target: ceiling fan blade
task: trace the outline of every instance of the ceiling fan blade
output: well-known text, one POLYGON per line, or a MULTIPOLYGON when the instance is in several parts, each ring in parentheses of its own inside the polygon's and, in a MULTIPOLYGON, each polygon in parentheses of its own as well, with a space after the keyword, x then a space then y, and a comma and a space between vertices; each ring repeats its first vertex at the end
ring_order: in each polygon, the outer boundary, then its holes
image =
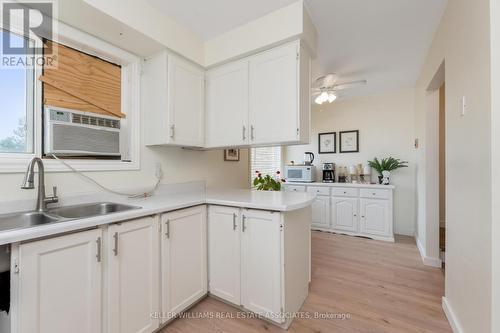
POLYGON ((319 89, 325 89, 331 87, 336 83, 338 79, 338 75, 331 73, 332 74, 327 74, 323 76, 317 78, 314 82, 313 86, 319 89))
POLYGON ((337 91, 341 90, 348 89, 359 86, 368 84, 367 83, 367 80, 357 80, 359 81, 354 81, 342 83, 337 84, 333 86, 333 90, 337 91))

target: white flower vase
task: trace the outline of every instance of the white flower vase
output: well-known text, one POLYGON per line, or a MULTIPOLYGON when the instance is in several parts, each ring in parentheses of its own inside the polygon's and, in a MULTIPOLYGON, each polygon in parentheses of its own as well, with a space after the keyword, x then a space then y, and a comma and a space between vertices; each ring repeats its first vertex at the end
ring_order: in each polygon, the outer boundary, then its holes
POLYGON ((389 185, 390 181, 390 172, 388 171, 382 171, 382 184, 385 185, 389 185))

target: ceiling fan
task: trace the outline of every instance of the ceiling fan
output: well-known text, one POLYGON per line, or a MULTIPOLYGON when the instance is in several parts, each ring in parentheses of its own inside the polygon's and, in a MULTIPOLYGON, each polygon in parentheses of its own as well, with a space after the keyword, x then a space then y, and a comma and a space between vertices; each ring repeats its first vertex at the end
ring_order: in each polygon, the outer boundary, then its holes
POLYGON ((313 95, 315 103, 320 105, 326 102, 331 103, 335 101, 338 97, 337 93, 338 91, 348 89, 367 84, 367 80, 360 80, 347 82, 337 83, 339 78, 337 74, 331 73, 317 78, 313 85, 313 95))

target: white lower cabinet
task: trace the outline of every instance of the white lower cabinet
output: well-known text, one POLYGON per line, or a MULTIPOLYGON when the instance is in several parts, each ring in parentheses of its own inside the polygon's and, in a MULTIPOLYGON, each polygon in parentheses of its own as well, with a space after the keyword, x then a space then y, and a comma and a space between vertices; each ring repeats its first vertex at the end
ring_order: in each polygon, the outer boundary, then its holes
POLYGON ((283 186, 283 191, 306 192, 317 193, 316 199, 312 206, 312 229, 325 231, 329 231, 367 237, 379 240, 394 242, 393 225, 393 186, 386 186, 355 184, 344 185, 337 183, 328 184, 318 183, 303 184, 299 183, 287 184, 283 186))
POLYGON ((319 228, 329 228, 330 222, 330 198, 326 196, 318 196, 312 205, 312 226, 319 228))
MULTIPOLYGON (((154 216, 109 225, 94 229, 12 246, 12 300, 11 333, 151 333, 205 296, 210 283, 210 294, 262 316, 287 329, 294 317, 283 317, 284 313, 298 312, 307 296, 310 273, 310 231, 311 207, 289 212, 276 212, 215 206, 210 206, 207 236, 207 207, 203 205, 154 216), (207 259, 210 264, 209 279, 207 272, 207 259)), ((371 213, 374 208, 367 206, 367 213, 371 213)))
POLYGON ((393 219, 390 215, 389 204, 388 200, 365 199, 360 199, 360 207, 361 221, 360 228, 361 232, 367 234, 384 236, 391 232, 390 228, 391 224, 387 223, 393 219))
POLYGON ((162 235, 161 240, 161 266, 162 290, 161 294, 162 312, 162 324, 184 310, 197 301, 207 293, 207 253, 206 230, 206 206, 199 206, 172 212, 162 215, 161 220, 162 235))
POLYGON ((294 317, 282 315, 299 311, 308 293, 310 266, 310 229, 311 211, 310 207, 291 212, 276 212, 248 209, 239 209, 217 206, 209 206, 208 236, 209 246, 209 290, 210 294, 249 311, 256 313, 286 329, 294 317))
POLYGON ((19 333, 74 333, 96 333, 103 332, 102 323, 102 273, 103 267, 102 244, 102 233, 101 229, 97 229, 18 245, 17 259, 19 268, 17 286, 13 291, 15 308, 13 310, 12 332, 19 333))
POLYGON ((348 198, 332 197, 331 200, 331 205, 332 227, 335 229, 353 232, 356 232, 358 229, 358 198, 348 198))
POLYGON ((210 293, 227 301, 237 305, 241 305, 240 272, 240 261, 241 253, 240 249, 241 245, 241 218, 240 209, 236 208, 219 206, 209 206, 208 231, 208 245, 209 287, 210 293))
POLYGON ((281 258, 281 252, 282 237, 281 229, 280 214, 266 211, 248 210, 243 210, 242 214, 241 261, 241 279, 242 304, 245 308, 279 323, 283 321, 280 315, 283 310, 282 293, 282 270, 283 266, 281 258))
POLYGON ((278 323, 283 322, 280 315, 283 310, 282 293, 282 262, 281 258, 282 230, 281 217, 280 213, 218 206, 210 206, 209 211, 209 283, 210 293, 222 299, 268 318, 278 323))
POLYGON ((107 308, 109 333, 142 333, 151 332, 159 327, 159 318, 151 315, 160 311, 159 282, 159 258, 160 252, 159 248, 158 217, 147 217, 138 220, 111 225, 108 229, 107 247, 108 269, 108 297, 107 308))

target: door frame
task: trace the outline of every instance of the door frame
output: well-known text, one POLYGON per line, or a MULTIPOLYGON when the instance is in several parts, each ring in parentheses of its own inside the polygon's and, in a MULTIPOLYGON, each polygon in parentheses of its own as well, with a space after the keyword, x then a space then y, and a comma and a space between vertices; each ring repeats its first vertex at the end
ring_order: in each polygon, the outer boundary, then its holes
POLYGON ((440 225, 439 202, 439 158, 439 119, 440 97, 440 89, 445 82, 445 62, 444 59, 427 88, 425 99, 425 117, 424 130, 421 147, 417 147, 417 160, 419 166, 417 172, 417 230, 415 234, 416 242, 424 264, 428 266, 437 267, 442 267, 442 262, 440 258, 439 237, 440 225))

